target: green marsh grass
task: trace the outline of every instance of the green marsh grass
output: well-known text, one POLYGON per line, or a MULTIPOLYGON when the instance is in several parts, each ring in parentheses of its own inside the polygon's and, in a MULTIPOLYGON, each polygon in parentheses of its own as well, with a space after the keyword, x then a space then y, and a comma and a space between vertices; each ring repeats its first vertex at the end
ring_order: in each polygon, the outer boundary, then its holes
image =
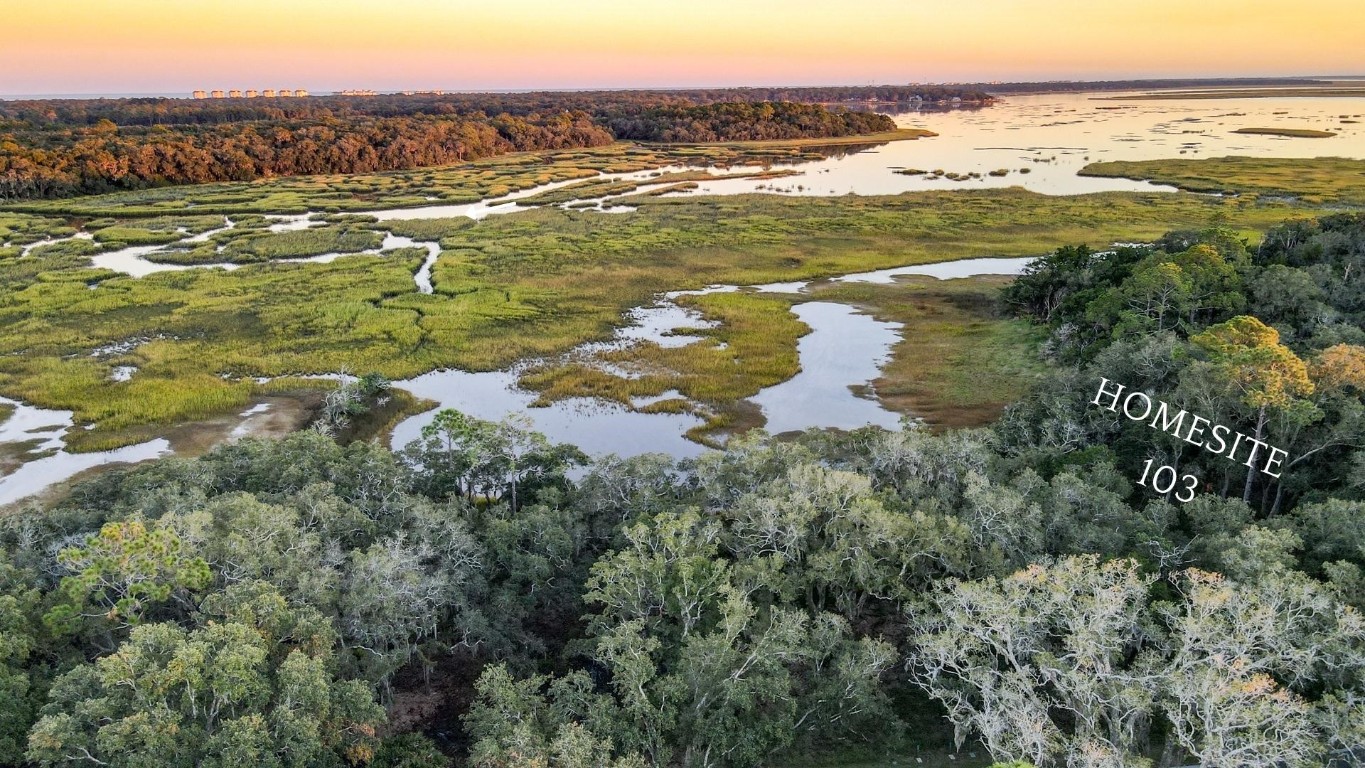
POLYGON ((1307 129, 1272 127, 1248 127, 1234 130, 1233 133, 1241 134, 1266 135, 1293 138, 1329 138, 1337 136, 1336 132, 1311 129, 1307 129))
POLYGON ((1365 205, 1365 160, 1342 158, 1289 159, 1232 156, 1216 158, 1105 162, 1089 164, 1080 171, 1081 175, 1129 178, 1167 184, 1192 192, 1231 192, 1241 194, 1292 197, 1312 205, 1365 205))
MULTIPOLYGON (((639 210, 624 215, 542 208, 471 222, 338 222, 296 233, 263 233, 264 219, 253 219, 213 238, 228 251, 270 259, 333 248, 343 236, 377 244, 381 229, 440 240, 445 251, 433 269, 434 295, 419 294, 413 282, 422 251, 348 256, 327 264, 270 261, 233 270, 185 270, 135 278, 91 269, 89 257, 101 244, 81 240, 40 247, 27 256, 0 260, 0 394, 74 412, 79 426, 75 448, 110 447, 146 434, 145 425, 172 424, 237 407, 265 387, 252 379, 352 370, 375 371, 397 380, 442 367, 494 371, 526 358, 557 358, 584 341, 608 339, 629 308, 649 303, 659 291, 815 278, 864 270, 969 257, 1037 255, 1066 244, 1151 240, 1169 230, 1203 226, 1216 218, 1253 234, 1305 209, 1283 202, 1159 193, 1123 193, 1054 197, 1013 189, 823 198, 752 194, 728 197, 632 197, 639 210), (100 346, 146 339, 119 361, 90 356, 100 346), (128 383, 109 379, 115 363, 139 367, 128 383)), ((749 424, 752 413, 722 406, 794 373, 796 338, 803 332, 780 298, 717 294, 695 299, 697 308, 723 325, 704 332, 711 344, 691 349, 639 349, 638 358, 661 373, 646 382, 654 395, 676 382, 689 399, 708 404, 711 428, 749 424)), ((127 227, 127 206, 211 209, 204 196, 238 195, 240 206, 276 213, 277 195, 294 195, 306 210, 320 193, 353 200, 361 183, 418 194, 427 178, 445 179, 442 193, 535 183, 592 168, 637 170, 677 154, 621 144, 549 162, 541 155, 499 158, 467 167, 349 179, 323 178, 139 192, 52 204, 114 212, 127 227)), ((52 216, 5 213, 2 226, 27 238, 60 230, 52 216)), ((565 374, 545 379, 546 391, 598 385, 611 395, 615 382, 581 383, 565 374)), ((714 160, 744 157, 738 150, 711 148, 714 160)), ((1294 161, 1301 172, 1315 161, 1294 161)))

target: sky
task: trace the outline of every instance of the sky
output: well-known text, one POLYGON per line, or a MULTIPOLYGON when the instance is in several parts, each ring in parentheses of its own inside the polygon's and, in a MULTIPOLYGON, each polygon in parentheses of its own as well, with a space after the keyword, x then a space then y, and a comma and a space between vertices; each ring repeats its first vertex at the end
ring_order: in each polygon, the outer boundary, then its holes
POLYGON ((1359 31, 1365 28, 1365 1, 1319 0, 1307 8, 1274 0, 686 0, 145 0, 6 0, 0 10, 0 94, 187 93, 193 89, 304 88, 317 92, 347 88, 476 90, 825 84, 1365 74, 1359 31))

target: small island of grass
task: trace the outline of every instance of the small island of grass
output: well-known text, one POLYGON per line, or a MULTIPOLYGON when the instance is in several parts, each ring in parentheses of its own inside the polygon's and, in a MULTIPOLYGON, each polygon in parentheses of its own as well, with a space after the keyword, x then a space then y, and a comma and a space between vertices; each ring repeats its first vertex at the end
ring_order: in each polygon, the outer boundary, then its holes
POLYGON ((1296 138, 1328 138, 1336 136, 1336 132, 1311 129, 1281 128, 1265 127, 1251 127, 1235 129, 1232 133, 1278 136, 1296 138))

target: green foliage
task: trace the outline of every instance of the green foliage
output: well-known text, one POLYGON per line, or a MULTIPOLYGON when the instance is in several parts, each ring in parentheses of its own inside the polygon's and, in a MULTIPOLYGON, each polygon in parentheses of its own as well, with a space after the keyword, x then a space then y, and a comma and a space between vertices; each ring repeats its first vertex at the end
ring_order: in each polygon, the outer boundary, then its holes
MULTIPOLYGON (((815 432, 780 442, 755 433, 686 463, 655 456, 587 461, 572 448, 551 445, 517 418, 496 424, 442 411, 417 443, 398 453, 358 440, 342 445, 313 429, 275 441, 243 439, 193 459, 171 459, 103 474, 50 504, 0 522, 0 759, 58 765, 90 757, 114 765, 447 765, 414 730, 426 730, 474 766, 728 766, 816 764, 889 755, 946 765, 947 722, 966 751, 1045 764, 1141 766, 1153 761, 1281 765, 1361 746, 1365 641, 1358 609, 1365 570, 1359 506, 1365 486, 1365 348, 1360 337, 1361 217, 1350 215, 1277 227, 1251 254, 1233 230, 1184 230, 1111 253, 1059 250, 1004 293, 1045 334, 1053 368, 990 429, 815 432), (1241 429, 1258 429, 1291 451, 1282 481, 1256 480, 1249 495, 1243 466, 1209 462, 1178 439, 1089 406, 1099 374, 1241 429), (1132 479, 1148 457, 1178 465, 1206 481, 1188 504, 1148 496, 1132 479), (1180 289, 1164 311, 1151 299, 1165 276, 1180 289), (1301 289, 1281 302, 1270 294, 1282 276, 1301 289), (380 738, 381 706, 392 708, 393 731, 380 738)), ((777 253, 813 230, 814 211, 867 246, 866 259, 915 257, 899 234, 872 235, 938 213, 917 198, 856 200, 860 222, 821 201, 739 203, 801 214, 748 219, 723 246, 683 218, 732 201, 659 203, 652 233, 626 221, 552 232, 581 213, 550 211, 451 228, 446 277, 472 289, 483 312, 543 312, 534 281, 575 277, 592 297, 615 265, 634 292, 652 284, 628 262, 659 252, 730 275, 844 269, 852 253, 816 244, 781 267, 777 253), (546 271, 563 254, 565 273, 546 271)), ((157 289, 159 300, 221 311, 263 276, 291 275, 335 315, 362 309, 327 304, 356 273, 246 267, 229 282, 191 274, 70 286, 68 293, 157 289), (212 301, 183 294, 213 285, 212 301)), ((794 334, 784 297, 742 295, 696 305, 725 323, 706 333, 778 368, 794 334)), ((70 397, 107 363, 55 350, 50 384, 70 397)), ((830 288, 900 315, 930 288, 830 288)), ((340 394, 334 410, 343 415, 385 390, 382 365, 340 394)), ((142 372, 169 365, 179 340, 159 339, 136 348, 142 372)), ((675 367, 700 392, 730 380, 703 359, 675 367)), ((978 284, 932 288, 937 301, 982 302, 995 290, 978 284)), ((254 295, 273 322, 292 323, 298 309, 254 295)), ((385 279, 386 260, 359 257, 371 283, 385 279)), ((454 290, 422 301, 462 302, 454 290)), ((194 349, 212 350, 200 325, 194 349)), ((686 355, 725 353, 706 343, 686 355)), ((1031 196, 1002 192, 1026 210, 1031 196)))
POLYGON ((208 563, 187 550, 175 529, 158 525, 150 527, 139 521, 110 522, 78 546, 69 547, 58 553, 57 562, 71 574, 63 578, 59 588, 61 599, 44 618, 53 629, 72 631, 82 619, 100 617, 117 625, 136 625, 157 605, 177 596, 202 590, 211 579, 208 563))
POLYGON ((307 609, 289 609, 278 595, 255 594, 247 616, 233 610, 190 631, 172 624, 149 624, 136 627, 118 651, 91 664, 82 665, 57 680, 29 739, 28 758, 41 766, 65 765, 74 760, 90 760, 118 766, 243 765, 342 765, 367 762, 374 754, 376 729, 384 717, 364 684, 337 680, 331 669, 332 638, 295 634, 301 626, 326 627, 307 609))
POLYGON ((586 457, 580 452, 567 446, 552 446, 545 437, 529 429, 529 419, 523 416, 512 416, 498 423, 472 418, 451 408, 439 412, 422 430, 422 439, 407 448, 406 457, 413 464, 421 467, 424 491, 438 496, 457 495, 473 500, 477 495, 486 499, 505 495, 513 509, 518 508, 518 487, 551 481, 572 466, 586 462, 586 457))
POLYGON ((419 734, 410 733, 385 738, 376 752, 374 760, 368 764, 374 768, 449 768, 453 762, 438 750, 435 744, 429 739, 419 734))
POLYGON ((8 562, 6 554, 0 551, 0 763, 19 764, 22 760, 28 732, 40 701, 41 687, 36 679, 40 673, 34 663, 35 655, 42 652, 43 637, 37 632, 40 596, 40 591, 26 584, 22 574, 8 562))

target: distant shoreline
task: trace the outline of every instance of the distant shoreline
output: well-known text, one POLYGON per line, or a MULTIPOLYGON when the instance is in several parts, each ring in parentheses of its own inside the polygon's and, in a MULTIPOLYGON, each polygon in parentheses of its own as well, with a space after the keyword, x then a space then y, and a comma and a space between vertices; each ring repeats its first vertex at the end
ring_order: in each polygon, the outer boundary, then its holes
POLYGON ((1159 100, 1293 97, 1333 97, 1338 98, 1365 97, 1365 84, 1358 86, 1343 86, 1331 84, 1320 87, 1277 87, 1273 86, 1220 90, 1185 90, 1149 93, 1102 97, 1108 100, 1159 100))
MULTIPOLYGON (((1203 88, 1234 88, 1249 93, 1276 88, 1313 90, 1325 89, 1350 91, 1349 95, 1365 95, 1365 75, 1354 76, 1258 78, 1186 78, 1114 80, 1083 80, 1000 82, 889 83, 871 87, 897 87, 914 86, 979 89, 1001 96, 1011 95, 1138 90, 1163 92, 1150 95, 1115 96, 1116 99, 1165 98, 1219 98, 1203 88), (1341 85, 1359 81, 1359 86, 1341 85)), ((748 87, 777 88, 817 88, 841 86, 792 86, 775 86, 696 87, 688 86, 645 88, 515 89, 448 89, 442 95, 502 94, 693 91, 698 90, 741 90, 748 87)), ((140 93, 86 93, 0 94, 0 101, 65 101, 143 99, 164 99, 193 100, 191 91, 140 93)), ((319 90, 306 97, 293 98, 338 97, 340 91, 319 90)), ((391 91, 378 91, 377 96, 403 95, 401 88, 391 91)), ((352 98, 371 98, 366 95, 352 98)))

